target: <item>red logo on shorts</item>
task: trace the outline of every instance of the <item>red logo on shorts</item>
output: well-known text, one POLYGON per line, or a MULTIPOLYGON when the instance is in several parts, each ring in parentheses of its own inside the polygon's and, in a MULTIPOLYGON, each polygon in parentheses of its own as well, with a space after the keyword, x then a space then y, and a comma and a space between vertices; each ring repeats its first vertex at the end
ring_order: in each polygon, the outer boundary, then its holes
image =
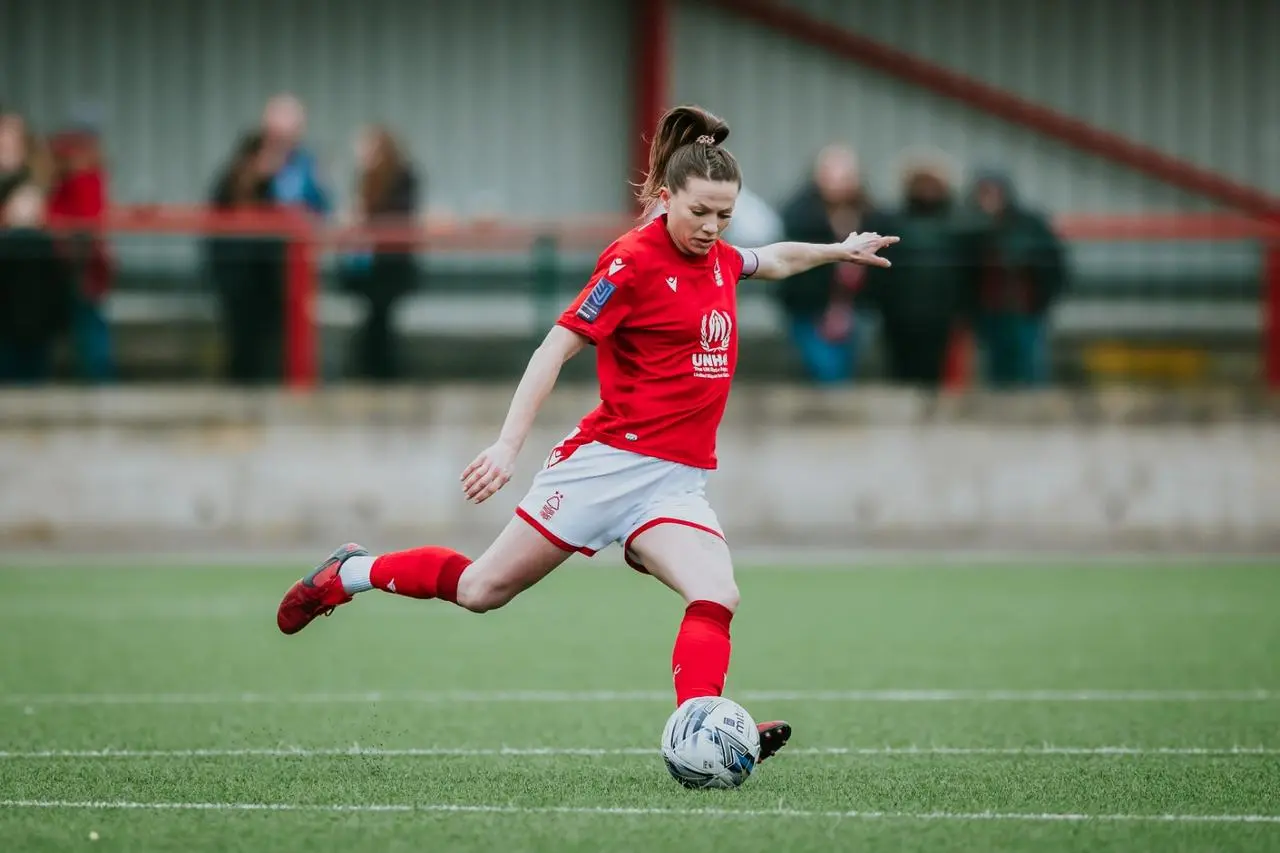
POLYGON ((545 502, 540 512, 540 517, 545 521, 549 521, 559 509, 564 496, 558 491, 552 494, 545 502))

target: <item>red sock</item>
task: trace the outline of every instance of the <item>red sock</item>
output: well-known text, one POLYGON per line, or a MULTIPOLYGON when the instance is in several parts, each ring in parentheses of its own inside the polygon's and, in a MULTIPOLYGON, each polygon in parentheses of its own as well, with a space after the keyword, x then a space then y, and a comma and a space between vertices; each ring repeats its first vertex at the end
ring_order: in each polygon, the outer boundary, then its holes
POLYGON ((673 677, 676 694, 677 706, 692 698, 703 696, 718 696, 722 693, 729 663, 731 646, 729 628, 734 613, 719 603, 700 599, 689 604, 677 636, 672 657, 673 677))
POLYGON ((371 569, 370 580, 374 587, 403 596, 422 599, 435 598, 456 603, 459 578, 472 561, 464 555, 445 547, 430 546, 410 550, 385 554, 377 557, 371 569))

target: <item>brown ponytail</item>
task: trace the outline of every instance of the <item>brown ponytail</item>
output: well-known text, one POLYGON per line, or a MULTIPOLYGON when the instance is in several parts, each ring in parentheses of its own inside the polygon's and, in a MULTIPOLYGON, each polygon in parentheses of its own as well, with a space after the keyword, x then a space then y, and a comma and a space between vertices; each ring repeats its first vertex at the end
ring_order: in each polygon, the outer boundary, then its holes
POLYGON ((658 202, 661 188, 665 186, 671 193, 683 189, 690 178, 695 177, 713 181, 731 181, 741 184, 741 172, 736 160, 730 152, 720 147, 730 134, 729 124, 698 106, 678 106, 667 111, 661 118, 650 146, 648 170, 645 181, 636 195, 648 215, 658 202))

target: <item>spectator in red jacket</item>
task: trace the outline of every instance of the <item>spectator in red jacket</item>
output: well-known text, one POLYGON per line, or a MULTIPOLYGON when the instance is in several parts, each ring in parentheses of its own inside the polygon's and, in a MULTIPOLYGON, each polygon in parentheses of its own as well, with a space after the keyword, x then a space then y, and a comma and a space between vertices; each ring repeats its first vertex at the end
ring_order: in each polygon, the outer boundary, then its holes
MULTIPOLYGON (((74 324, 74 340, 79 372, 84 379, 100 383, 114 377, 110 330, 105 316, 104 303, 110 288, 112 266, 106 242, 100 234, 87 232, 67 237, 61 245, 74 273, 78 287, 74 324)), ((108 182, 97 133, 90 127, 78 127, 58 135, 51 141, 56 171, 48 205, 50 215, 92 220, 103 217, 108 205, 108 182)))

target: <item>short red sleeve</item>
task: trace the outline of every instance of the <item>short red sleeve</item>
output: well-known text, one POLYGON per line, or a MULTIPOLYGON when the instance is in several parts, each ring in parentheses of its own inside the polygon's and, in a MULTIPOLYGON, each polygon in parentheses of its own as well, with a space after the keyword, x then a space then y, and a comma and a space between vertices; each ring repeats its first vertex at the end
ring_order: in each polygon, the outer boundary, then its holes
POLYGON ((632 256, 626 252, 610 251, 601 256, 588 283, 556 322, 560 325, 580 334, 596 343, 612 334, 632 310, 637 269, 632 256))

